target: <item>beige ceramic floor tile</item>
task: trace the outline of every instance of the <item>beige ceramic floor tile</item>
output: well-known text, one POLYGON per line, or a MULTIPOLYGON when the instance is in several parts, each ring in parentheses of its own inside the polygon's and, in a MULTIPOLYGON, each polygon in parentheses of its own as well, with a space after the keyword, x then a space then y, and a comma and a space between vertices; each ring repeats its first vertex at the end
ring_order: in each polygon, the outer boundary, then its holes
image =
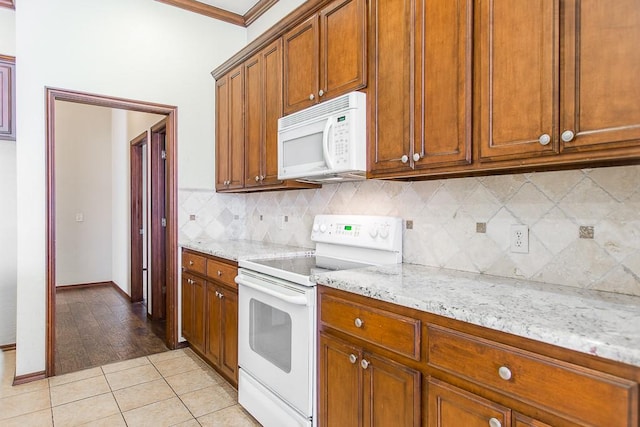
POLYGON ((163 378, 153 381, 115 391, 114 395, 121 411, 123 412, 138 408, 149 404, 175 397, 176 395, 163 378))
POLYGON ((104 376, 99 376, 97 377, 89 378, 50 388, 51 402, 51 406, 57 406, 71 402, 106 393, 111 391, 107 382, 104 376))
POLYGON ((112 390, 117 390, 143 383, 152 381, 161 378, 161 376, 153 365, 149 364, 107 374, 105 375, 112 390))
POLYGON ((202 367, 193 360, 193 359, 183 354, 183 356, 160 361, 154 362, 154 364, 160 373, 165 377, 166 377, 186 372, 196 369, 200 369, 202 367))
POLYGON ((151 427, 172 426, 189 420, 193 418, 188 410, 177 397, 158 402, 139 408, 129 411, 123 413, 126 422, 128 427, 142 427, 147 426, 151 427))
POLYGON ((49 427, 53 426, 52 417, 52 412, 50 408, 42 410, 4 420, 0 424, 4 427, 27 427, 32 426, 45 427, 49 427))
POLYGON ((50 408, 50 398, 48 389, 41 389, 34 391, 20 394, 0 399, 0 420, 11 418, 37 411, 50 408))
POLYGON ((237 404, 237 397, 234 392, 227 389, 220 384, 214 386, 205 388, 181 395, 180 398, 190 411, 196 418, 237 404))
POLYGON ((218 378, 214 377, 209 371, 201 368, 165 378, 174 391, 180 396, 186 393, 215 385, 219 383, 218 378))
POLYGON ((95 420, 85 424, 81 424, 84 426, 97 427, 126 427, 126 424, 122 415, 122 414, 118 413, 102 419, 95 420))
POLYGON ((54 425, 59 426, 75 426, 88 423, 108 417, 112 415, 119 414, 119 409, 116 402, 111 392, 59 406, 53 408, 53 415, 54 425))
POLYGON ((149 360, 153 363, 160 362, 158 361, 166 360, 177 357, 181 357, 185 356, 184 349, 177 349, 179 350, 168 351, 155 354, 147 356, 149 360))
POLYGON ((100 367, 97 367, 88 369, 49 378, 50 386, 57 386, 71 382, 103 375, 103 373, 100 367))
POLYGON ((195 419, 192 419, 178 424, 172 427, 199 427, 201 426, 199 422, 195 419))
POLYGON ((11 383, 7 384, 2 384, 0 387, 0 398, 8 397, 35 391, 49 388, 49 379, 43 379, 41 380, 35 381, 15 386, 12 386, 11 383))
POLYGON ((105 374, 124 370, 136 367, 150 364, 149 358, 145 357, 139 357, 141 358, 132 359, 114 363, 102 366, 102 369, 105 374))
POLYGON ((197 418, 198 422, 204 427, 212 426, 239 427, 259 427, 260 425, 239 405, 235 405, 209 414, 202 417, 197 418))

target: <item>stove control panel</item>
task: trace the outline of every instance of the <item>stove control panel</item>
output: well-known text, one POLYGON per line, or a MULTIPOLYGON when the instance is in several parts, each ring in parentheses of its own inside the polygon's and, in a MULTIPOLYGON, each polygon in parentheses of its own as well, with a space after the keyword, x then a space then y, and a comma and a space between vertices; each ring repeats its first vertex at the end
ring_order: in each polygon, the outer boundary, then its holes
POLYGON ((317 215, 312 226, 311 240, 315 242, 328 243, 338 245, 351 246, 389 251, 402 251, 402 219, 398 217, 358 215, 317 215))

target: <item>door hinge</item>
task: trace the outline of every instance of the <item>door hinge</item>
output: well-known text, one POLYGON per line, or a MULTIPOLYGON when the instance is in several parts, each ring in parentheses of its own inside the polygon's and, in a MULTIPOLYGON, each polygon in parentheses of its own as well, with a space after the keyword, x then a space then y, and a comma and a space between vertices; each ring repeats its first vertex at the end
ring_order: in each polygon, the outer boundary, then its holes
POLYGON ((166 150, 162 150, 161 153, 161 158, 165 160, 167 159, 167 155, 166 150))
POLYGON ((162 227, 166 227, 167 226, 167 222, 166 218, 162 218, 161 221, 161 225, 162 227))
POLYGON ((144 235, 144 230, 142 227, 140 230, 139 228, 139 233, 140 235, 144 235))

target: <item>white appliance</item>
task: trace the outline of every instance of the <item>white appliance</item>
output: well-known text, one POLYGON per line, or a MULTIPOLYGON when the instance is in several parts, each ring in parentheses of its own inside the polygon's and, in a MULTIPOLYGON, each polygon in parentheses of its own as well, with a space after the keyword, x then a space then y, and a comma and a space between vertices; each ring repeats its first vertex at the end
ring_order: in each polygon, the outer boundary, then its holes
POLYGON ((340 181, 364 179, 366 174, 366 134, 367 130, 366 111, 366 95, 360 91, 347 94, 321 103, 278 119, 278 179, 295 179, 307 182, 326 183, 340 181))
POLYGON ((402 219, 394 217, 345 215, 317 215, 314 220, 311 237, 316 244, 316 256, 246 260, 239 261, 240 270, 236 280, 239 286, 238 326, 239 346, 238 351, 239 375, 238 402, 265 427, 316 426, 316 357, 317 353, 316 326, 316 284, 310 280, 310 275, 329 271, 402 262, 402 219))

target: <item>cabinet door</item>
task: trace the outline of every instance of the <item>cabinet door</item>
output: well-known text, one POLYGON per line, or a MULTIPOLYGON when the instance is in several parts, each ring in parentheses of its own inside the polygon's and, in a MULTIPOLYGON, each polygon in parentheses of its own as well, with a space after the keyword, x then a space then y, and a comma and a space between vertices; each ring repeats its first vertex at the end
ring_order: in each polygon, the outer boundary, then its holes
POLYGON ((278 184, 282 182, 277 176, 278 172, 277 155, 278 127, 278 119, 283 116, 283 86, 282 45, 282 39, 278 39, 273 43, 261 52, 262 67, 264 79, 263 84, 263 136, 264 140, 262 180, 263 185, 278 184))
POLYGON ((0 139, 15 140, 15 66, 14 62, 0 58, 0 139))
POLYGON ((640 6, 637 0, 618 0, 614 2, 606 2, 595 0, 565 1, 563 13, 562 74, 561 114, 560 133, 568 139, 571 135, 563 134, 568 131, 574 134, 574 139, 565 142, 565 138, 561 138, 562 151, 566 152, 638 146, 640 138, 640 85, 638 81, 640 74, 640 50, 637 45, 640 40, 640 6))
POLYGON ((479 0, 476 67, 478 71, 477 78, 479 86, 477 103, 479 114, 478 129, 480 161, 485 161, 534 157, 544 154, 554 154, 558 152, 557 126, 559 102, 558 98, 559 68, 559 0, 522 1, 504 0, 479 0))
POLYGON ((319 54, 318 15, 313 16, 283 35, 284 75, 284 113, 290 113, 312 105, 316 103, 319 84, 319 54))
POLYGON ((361 374, 362 370, 359 364, 361 360, 361 353, 359 349, 343 341, 334 338, 321 332, 319 342, 318 378, 319 392, 319 411, 318 418, 320 426, 325 427, 339 426, 343 427, 362 426, 362 395, 361 374))
POLYGON ((435 379, 429 379, 428 384, 428 427, 488 427, 491 419, 495 419, 492 425, 500 425, 506 427, 511 427, 511 414, 509 409, 485 399, 435 379))
POLYGON ((443 1, 437 0, 417 0, 415 56, 416 60, 415 83, 415 107, 414 146, 409 156, 415 168, 469 164, 471 160, 472 123, 471 118, 472 100, 472 54, 473 4, 472 0, 443 1))
POLYGON ((182 274, 182 284, 181 288, 182 292, 182 336, 191 343, 193 331, 193 316, 194 312, 193 295, 194 297, 193 286, 190 281, 193 280, 193 276, 186 274, 182 274))
POLYGON ((216 147, 216 190, 220 191, 226 189, 230 174, 230 158, 231 154, 230 147, 229 119, 230 115, 230 104, 229 73, 216 81, 216 139, 215 143, 216 147))
POLYGON ((360 363, 363 370, 363 417, 365 426, 380 426, 417 427, 421 425, 421 387, 420 383, 421 373, 415 370, 401 365, 388 359, 365 353, 360 363))
POLYGON ((318 95, 320 99, 334 97, 366 86, 366 4, 364 0, 336 0, 320 11, 320 85, 318 95))
POLYGON ((206 282, 199 278, 194 277, 192 282, 193 302, 193 325, 190 344, 194 346, 201 351, 204 351, 205 327, 205 300, 206 282))
POLYGON ((369 169, 374 177, 397 171, 410 170, 410 163, 401 161, 402 157, 410 155, 412 132, 413 128, 411 94, 412 89, 411 78, 415 27, 412 20, 413 12, 411 0, 395 0, 391 1, 375 0, 370 3, 369 55, 370 73, 368 92, 370 109, 369 114, 369 169))
POLYGON ((263 134, 263 127, 265 124, 263 114, 264 109, 262 63, 262 55, 258 53, 244 63, 245 94, 244 92, 245 111, 245 178, 244 176, 245 187, 252 187, 260 185, 264 147, 263 134))
POLYGON ((229 289, 220 288, 221 311, 222 331, 222 345, 220 363, 220 369, 230 378, 235 380, 237 385, 238 363, 238 293, 229 289))
POLYGON ((222 322, 222 310, 218 286, 213 283, 208 283, 206 289, 206 341, 205 356, 216 366, 220 367, 221 356, 223 327, 222 322))
POLYGON ((241 66, 229 72, 229 148, 230 152, 229 189, 242 188, 244 183, 244 97, 244 80, 241 66))

